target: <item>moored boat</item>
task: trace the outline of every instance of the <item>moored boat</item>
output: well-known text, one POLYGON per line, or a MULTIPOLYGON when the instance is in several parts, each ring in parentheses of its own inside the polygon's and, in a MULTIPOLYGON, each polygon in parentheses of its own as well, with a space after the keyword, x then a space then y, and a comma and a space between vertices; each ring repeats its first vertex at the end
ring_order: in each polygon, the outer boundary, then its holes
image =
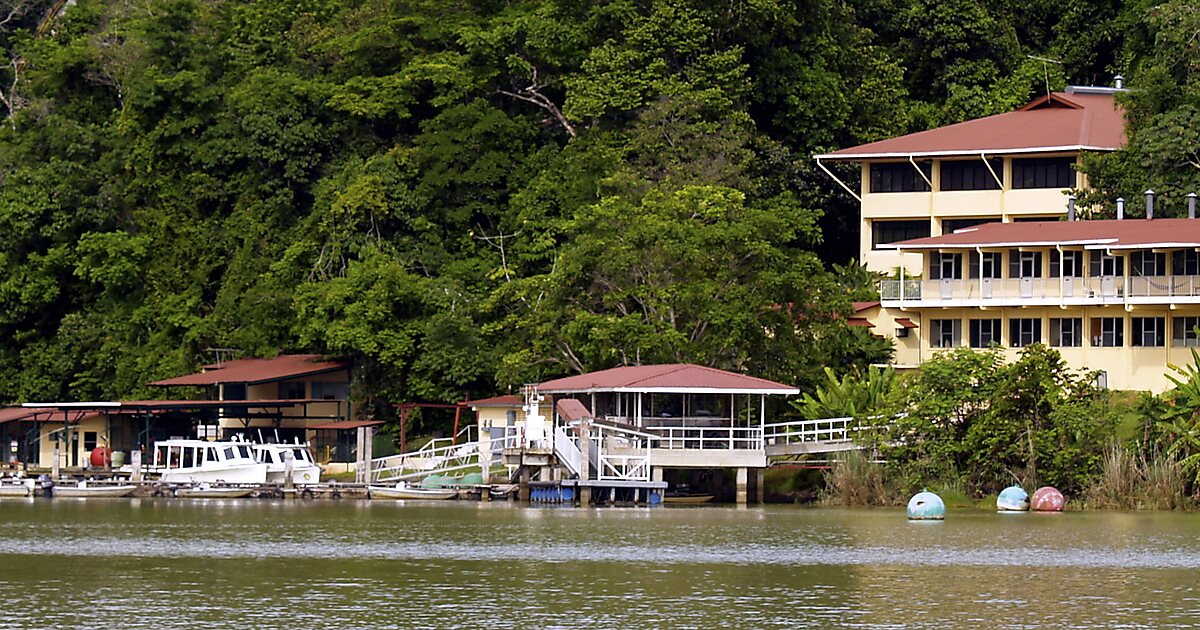
POLYGON ((701 504, 710 502, 714 499, 714 495, 710 494, 680 494, 676 495, 666 495, 663 499, 663 503, 676 504, 701 504))
POLYGON ((239 498, 248 496, 256 490, 256 487, 211 485, 207 483, 202 483, 195 486, 177 488, 174 492, 175 496, 182 498, 239 498))
POLYGON ((259 462, 267 465, 267 481, 274 483, 285 483, 287 479, 286 470, 286 455, 290 452, 293 458, 292 469, 292 483, 298 485, 312 485, 320 482, 321 470, 306 445, 294 444, 256 444, 251 445, 254 457, 259 462))
POLYGON ((370 499, 415 499, 442 500, 455 498, 458 493, 456 489, 434 488, 427 488, 411 486, 403 482, 394 486, 368 486, 370 499))
POLYGON ((249 442, 214 442, 191 439, 170 439, 155 443, 153 462, 146 472, 159 475, 161 481, 169 483, 194 483, 261 484, 266 482, 268 465, 259 462, 254 458, 249 442))
POLYGON ((85 481, 81 481, 74 485, 54 485, 51 493, 53 497, 66 498, 88 498, 111 497, 122 497, 130 495, 137 489, 137 485, 95 485, 85 481))
POLYGON ((31 495, 34 481, 31 478, 18 483, 6 482, 0 482, 0 497, 26 497, 31 495))

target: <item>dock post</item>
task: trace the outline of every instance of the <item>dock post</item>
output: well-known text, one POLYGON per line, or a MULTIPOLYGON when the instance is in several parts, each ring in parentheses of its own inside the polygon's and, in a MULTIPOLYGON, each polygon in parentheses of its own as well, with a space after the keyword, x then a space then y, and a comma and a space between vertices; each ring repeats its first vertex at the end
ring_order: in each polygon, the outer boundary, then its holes
POLYGON ((765 469, 761 468, 757 468, 754 473, 755 483, 755 499, 757 504, 763 504, 765 497, 765 469))
POLYGON ((61 468, 61 453, 59 445, 56 443, 53 450, 52 470, 51 475, 52 479, 57 480, 60 478, 61 468))
POLYGON ((294 489, 294 481, 293 477, 294 469, 294 456, 293 451, 289 450, 284 452, 285 475, 284 482, 284 489, 290 491, 294 489))
POLYGON ((737 505, 746 505, 748 498, 747 486, 748 480, 748 469, 744 467, 740 467, 736 469, 736 501, 737 505))
POLYGON ((142 453, 140 449, 131 449, 130 453, 131 465, 132 468, 131 481, 138 482, 142 481, 142 453))
POLYGON ((529 485, 530 479, 530 472, 528 466, 522 466, 520 472, 518 490, 518 501, 525 502, 530 502, 530 489, 529 485))
POLYGON ((579 435, 579 444, 581 455, 580 472, 579 476, 580 482, 577 486, 580 507, 589 507, 592 501, 592 488, 587 482, 589 481, 591 464, 590 459, 591 448, 590 427, 589 417, 580 418, 580 423, 578 427, 579 435))

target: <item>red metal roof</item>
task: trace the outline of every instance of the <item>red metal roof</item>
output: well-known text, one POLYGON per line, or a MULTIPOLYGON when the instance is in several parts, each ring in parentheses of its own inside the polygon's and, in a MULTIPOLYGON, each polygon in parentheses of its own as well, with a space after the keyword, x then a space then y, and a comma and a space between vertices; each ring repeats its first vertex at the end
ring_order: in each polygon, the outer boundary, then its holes
POLYGON ((940 249, 967 249, 977 247, 1008 247, 1070 245, 1094 249, 1127 249, 1161 247, 1200 247, 1200 219, 1127 219, 1123 220, 1098 220, 992 223, 969 227, 946 235, 916 239, 880 246, 906 250, 940 249))
POLYGON ((514 395, 504 395, 494 397, 476 400, 467 401, 466 404, 472 407, 519 407, 523 406, 524 402, 520 396, 514 395))
POLYGON ((20 407, 7 407, 5 408, 0 408, 0 424, 32 418, 37 412, 33 410, 20 407))
POLYGON ((987 117, 840 150, 816 157, 824 159, 857 160, 871 158, 906 158, 910 156, 940 156, 1070 151, 1089 150, 1115 150, 1125 143, 1123 114, 1116 104, 1112 95, 1055 93, 1049 97, 1041 97, 1020 110, 987 117))
POLYGON ((896 324, 903 328, 917 328, 918 325, 908 318, 896 318, 895 320, 896 324))
POLYGON ((546 393, 573 393, 598 391, 685 392, 694 391, 735 393, 797 394, 799 390, 790 386, 763 379, 692 364, 668 364, 664 365, 626 366, 548 381, 538 386, 539 391, 546 393))
POLYGON ((870 321, 865 318, 857 317, 852 317, 847 320, 847 325, 853 327, 872 327, 874 326, 870 321))
POLYGON ((592 418, 592 413, 579 401, 575 399, 560 399, 555 404, 556 410, 560 418, 568 422, 572 422, 580 420, 584 418, 592 418))
POLYGON ((877 301, 856 301, 852 303, 852 309, 855 314, 875 307, 880 306, 881 302, 877 301))
POLYGON ((342 361, 329 361, 318 355, 281 355, 268 359, 253 358, 233 360, 204 366, 202 372, 149 383, 155 386, 200 386, 233 383, 257 384, 350 369, 351 363, 342 361))
POLYGON ((310 429, 329 430, 345 430, 371 426, 376 426, 384 424, 384 421, 374 420, 345 420, 343 421, 336 421, 309 427, 310 429))

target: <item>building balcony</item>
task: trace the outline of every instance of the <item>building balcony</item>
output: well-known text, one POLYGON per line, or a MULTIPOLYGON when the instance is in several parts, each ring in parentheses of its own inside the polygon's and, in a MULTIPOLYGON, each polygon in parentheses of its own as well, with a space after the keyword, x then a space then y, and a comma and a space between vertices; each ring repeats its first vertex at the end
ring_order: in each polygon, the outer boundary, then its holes
POLYGON ((1186 275, 1182 276, 1123 276, 1047 278, 1002 278, 927 280, 883 280, 880 286, 881 301, 885 307, 941 307, 1109 305, 1113 304, 1136 305, 1200 304, 1200 276, 1186 275))

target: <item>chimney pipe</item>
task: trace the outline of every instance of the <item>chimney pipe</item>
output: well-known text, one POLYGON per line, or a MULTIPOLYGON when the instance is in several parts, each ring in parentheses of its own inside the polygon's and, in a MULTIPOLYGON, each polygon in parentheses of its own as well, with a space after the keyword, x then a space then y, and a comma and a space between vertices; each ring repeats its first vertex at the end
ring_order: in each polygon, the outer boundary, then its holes
POLYGON ((1114 87, 1119 90, 1123 89, 1124 77, 1119 74, 1114 76, 1114 87))
POLYGON ((1152 219, 1154 211, 1154 201, 1155 193, 1151 188, 1144 192, 1146 199, 1146 219, 1152 219))
POLYGON ((1188 203, 1188 217, 1192 219, 1196 218, 1196 212, 1197 194, 1193 192, 1187 195, 1188 203))
POLYGON ((1121 220, 1124 219, 1124 210, 1125 200, 1122 198, 1118 198, 1116 201, 1117 205, 1116 216, 1117 220, 1121 220))
POLYGON ((1067 221, 1076 221, 1076 198, 1073 194, 1068 196, 1067 211, 1067 221))

